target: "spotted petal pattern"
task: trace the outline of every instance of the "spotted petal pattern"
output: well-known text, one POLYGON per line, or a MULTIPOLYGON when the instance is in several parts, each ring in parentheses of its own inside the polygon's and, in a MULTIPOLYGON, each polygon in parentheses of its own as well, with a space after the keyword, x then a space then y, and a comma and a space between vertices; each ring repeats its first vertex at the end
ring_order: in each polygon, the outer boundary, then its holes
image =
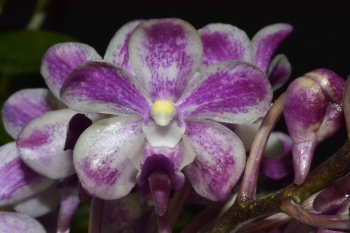
POLYGON ((226 199, 232 188, 236 183, 240 177, 244 169, 246 158, 244 146, 238 137, 231 131, 227 128, 215 122, 204 120, 187 121, 187 127, 186 136, 196 155, 195 160, 184 168, 184 170, 192 185, 198 194, 211 200, 216 201, 221 201, 226 199))
POLYGON ((179 19, 153 19, 144 22, 135 29, 131 36, 129 45, 130 61, 133 69, 137 77, 142 80, 146 88, 149 92, 153 101, 157 99, 164 99, 174 101, 178 99, 185 87, 188 81, 198 69, 201 61, 202 49, 200 38, 193 26, 179 19))
POLYGON ((6 130, 12 137, 16 139, 19 133, 25 125, 35 118, 49 111, 53 110, 57 108, 58 103, 50 92, 46 89, 41 88, 39 89, 27 89, 21 90, 15 93, 8 98, 4 104, 2 111, 2 118, 4 126, 6 130))
POLYGON ((88 61, 77 67, 68 77, 61 90, 61 100, 72 109, 81 112, 94 112, 118 115, 128 115, 137 114, 146 117, 149 113, 149 109, 151 104, 147 94, 133 76, 121 68, 106 62, 100 61, 88 61))
POLYGON ((53 179, 57 179, 66 177, 74 173, 74 170, 72 160, 72 151, 63 151, 66 137, 69 120, 77 113, 68 109, 62 109, 64 110, 51 111, 35 119, 28 124, 24 128, 18 136, 17 145, 20 154, 23 161, 34 170, 41 174, 53 179))
POLYGON ((0 147, 0 183, 1 187, 0 192, 0 206, 13 204, 15 202, 19 201, 36 193, 38 193, 50 186, 54 181, 43 176, 35 172, 31 169, 21 160, 18 152, 17 151, 16 146, 14 142, 12 142, 0 147))
POLYGON ((250 64, 239 61, 225 61, 213 65, 209 67, 194 80, 190 84, 186 89, 184 93, 176 104, 179 114, 184 120, 188 117, 197 117, 209 119, 217 121, 232 123, 238 123, 251 122, 264 115, 270 107, 272 96, 272 88, 264 73, 254 66, 250 64))
POLYGON ((288 24, 280 23, 279 24, 275 24, 267 26, 263 28, 258 32, 256 34, 252 39, 252 45, 254 61, 253 65, 254 63, 258 67, 264 72, 266 72, 272 56, 275 50, 280 44, 292 31, 292 26, 288 24))
POLYGON ((43 58, 41 66, 41 73, 45 80, 52 93, 59 99, 59 92, 66 78, 71 71, 77 66, 83 62, 89 60, 102 59, 93 48, 85 44, 79 43, 61 43, 53 46, 46 52, 43 58))
POLYGON ((245 32, 234 26, 227 24, 216 23, 207 25, 199 30, 197 31, 200 36, 203 44, 203 54, 201 66, 201 70, 215 63, 227 60, 237 60, 244 61, 249 63, 253 62, 252 54, 252 50, 250 40, 245 32))
POLYGON ((129 193, 136 183, 136 178, 137 170, 127 156, 133 148, 136 142, 142 137, 141 124, 142 120, 137 117, 115 117, 108 119, 99 121, 95 123, 83 132, 76 145, 74 151, 74 165, 80 181, 85 189, 93 196, 99 197, 108 200, 120 198, 129 193))
POLYGON ((137 25, 138 25, 145 20, 134 20, 122 26, 116 33, 110 42, 110 43, 105 54, 104 59, 105 60, 114 64, 120 66, 130 73, 134 75, 129 59, 129 52, 128 47, 130 39, 131 34, 137 25))

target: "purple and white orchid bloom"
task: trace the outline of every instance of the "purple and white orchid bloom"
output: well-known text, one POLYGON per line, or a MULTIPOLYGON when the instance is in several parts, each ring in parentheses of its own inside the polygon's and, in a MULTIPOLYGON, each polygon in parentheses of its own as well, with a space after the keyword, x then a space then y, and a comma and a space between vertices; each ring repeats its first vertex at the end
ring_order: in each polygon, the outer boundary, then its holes
MULTIPOLYGON (((263 28, 250 40, 244 31, 232 25, 219 23, 209 24, 198 30, 200 36, 203 44, 203 56, 200 68, 202 70, 215 63, 227 60, 238 60, 247 62, 255 65, 261 69, 267 75, 274 90, 278 89, 287 81, 291 74, 291 66, 285 55, 279 54, 271 60, 272 56, 277 48, 289 35, 292 31, 292 26, 288 24, 282 23, 270 25, 263 28)), ((243 142, 247 151, 250 150, 253 140, 260 125, 261 121, 256 122, 236 125, 226 125, 236 133, 243 142)), ((279 135, 271 134, 265 151, 263 156, 270 157, 283 157, 284 153, 284 146, 281 140, 278 139, 279 135)))
MULTIPOLYGON (((57 45, 47 52, 44 58, 42 66, 42 73, 52 92, 46 89, 27 89, 16 92, 6 101, 2 110, 3 120, 4 126, 6 130, 18 142, 8 144, 4 150, 0 150, 0 154, 5 161, 10 156, 12 160, 3 162, 1 168, 5 173, 9 170, 15 173, 12 179, 4 179, 3 184, 8 189, 2 189, 4 193, 3 197, 6 204, 11 204, 16 201, 14 208, 21 212, 25 212, 28 206, 32 206, 37 204, 37 209, 36 214, 47 212, 49 209, 44 206, 48 191, 53 197, 58 189, 45 191, 55 180, 65 178, 75 173, 72 160, 72 151, 63 151, 66 139, 67 131, 67 126, 70 120, 77 112, 70 110, 51 93, 58 93, 63 83, 65 78, 75 66, 86 60, 98 57, 90 55, 84 51, 95 51, 89 47, 79 44, 78 49, 72 49, 65 51, 59 50, 57 45), (57 54, 64 56, 64 59, 58 59, 57 54)), ((55 198, 49 198, 51 209, 56 208, 58 205, 55 198)))
POLYGON ((292 31, 292 26, 284 23, 280 23, 267 26, 258 31, 252 39, 251 41, 244 31, 232 25, 219 23, 215 23, 213 24, 209 24, 198 30, 200 36, 203 44, 203 56, 200 68, 202 70, 209 66, 218 62, 229 60, 238 60, 247 62, 253 64, 266 73, 274 90, 282 86, 287 81, 291 74, 291 67, 289 62, 285 55, 281 54, 271 60, 272 56, 277 48, 292 31))
POLYGON ((240 177, 245 165, 245 152, 243 144, 233 132, 215 121, 231 123, 251 122, 263 116, 270 107, 272 96, 272 89, 266 76, 260 69, 249 63, 238 61, 228 61, 215 64, 202 71, 200 75, 190 81, 200 65, 202 57, 202 44, 199 35, 191 25, 179 19, 154 19, 145 21, 138 25, 124 45, 116 44, 108 48, 112 50, 122 47, 128 49, 129 62, 135 75, 133 75, 120 64, 116 65, 105 61, 87 61, 80 65, 69 75, 60 92, 61 100, 71 109, 81 112, 95 112, 116 115, 115 117, 95 122, 80 136, 74 149, 74 165, 79 178, 84 188, 93 196, 109 200, 120 198, 128 194, 137 182, 139 186, 151 185, 151 189, 166 193, 170 186, 177 190, 182 187, 184 180, 183 169, 197 193, 209 199, 217 201, 224 200, 240 177), (163 173, 168 177, 165 181, 161 178, 163 173))

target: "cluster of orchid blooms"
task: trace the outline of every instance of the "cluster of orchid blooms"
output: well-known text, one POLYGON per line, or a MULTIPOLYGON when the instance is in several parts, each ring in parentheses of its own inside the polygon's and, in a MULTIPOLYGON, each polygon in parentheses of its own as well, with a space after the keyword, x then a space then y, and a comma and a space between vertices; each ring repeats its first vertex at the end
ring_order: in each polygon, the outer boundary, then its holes
MULTIPOLYGON (((27 89, 16 92, 5 102, 2 112, 4 128, 16 140, 0 147, 0 181, 2 185, 0 192, 0 232, 69 232, 71 219, 80 202, 91 200, 90 232, 170 232, 184 203, 200 203, 210 207, 183 232, 205 231, 209 220, 213 221, 235 201, 254 201, 258 174, 283 183, 289 182, 301 186, 308 176, 315 148, 321 142, 335 133, 345 123, 342 104, 345 81, 331 70, 321 69, 312 71, 292 82, 285 93, 272 104, 273 91, 283 85, 291 75, 291 67, 285 55, 272 56, 279 45, 293 31, 289 24, 275 24, 263 28, 250 40, 244 31, 227 24, 210 24, 197 31, 191 24, 179 19, 134 20, 123 26, 112 39, 103 58, 90 46, 80 43, 64 43, 55 45, 48 50, 42 60, 41 73, 49 89, 27 89), (290 135, 270 131, 283 113, 290 135), (57 218, 57 225, 48 227, 47 218, 57 218)), ((263 230, 251 227, 251 232, 292 232, 296 229, 306 229, 302 232, 333 232, 322 228, 346 230, 344 226, 349 207, 348 196, 350 188, 343 188, 350 182, 345 178, 301 203, 291 202, 280 208, 287 214, 272 213, 269 218, 271 225, 263 230), (308 222, 297 214, 312 214, 308 222), (311 219, 322 218, 323 225, 311 219), (291 216, 301 221, 292 220, 291 216)), ((243 221, 239 226, 229 226, 229 231, 216 228, 216 232, 250 232, 243 221)))

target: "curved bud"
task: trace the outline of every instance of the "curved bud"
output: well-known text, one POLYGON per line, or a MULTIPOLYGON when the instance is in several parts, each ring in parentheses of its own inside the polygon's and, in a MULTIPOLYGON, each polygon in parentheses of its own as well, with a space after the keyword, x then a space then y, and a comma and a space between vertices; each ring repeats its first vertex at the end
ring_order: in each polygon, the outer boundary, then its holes
POLYGON ((284 110, 284 115, 288 130, 294 143, 293 150, 293 161, 295 173, 294 183, 298 184, 302 184, 308 174, 313 156, 315 148, 320 142, 334 134, 340 127, 343 123, 342 104, 342 97, 345 85, 345 81, 332 71, 324 69, 317 69, 293 81, 287 89, 284 110))

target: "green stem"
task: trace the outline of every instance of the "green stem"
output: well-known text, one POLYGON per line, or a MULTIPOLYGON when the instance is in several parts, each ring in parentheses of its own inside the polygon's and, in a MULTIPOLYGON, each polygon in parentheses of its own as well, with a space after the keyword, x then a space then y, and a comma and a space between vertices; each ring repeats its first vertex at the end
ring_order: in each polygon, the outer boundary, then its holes
POLYGON ((36 8, 29 22, 26 27, 26 29, 31 30, 38 30, 42 25, 46 15, 46 11, 49 1, 50 0, 38 0, 37 3, 36 8))

